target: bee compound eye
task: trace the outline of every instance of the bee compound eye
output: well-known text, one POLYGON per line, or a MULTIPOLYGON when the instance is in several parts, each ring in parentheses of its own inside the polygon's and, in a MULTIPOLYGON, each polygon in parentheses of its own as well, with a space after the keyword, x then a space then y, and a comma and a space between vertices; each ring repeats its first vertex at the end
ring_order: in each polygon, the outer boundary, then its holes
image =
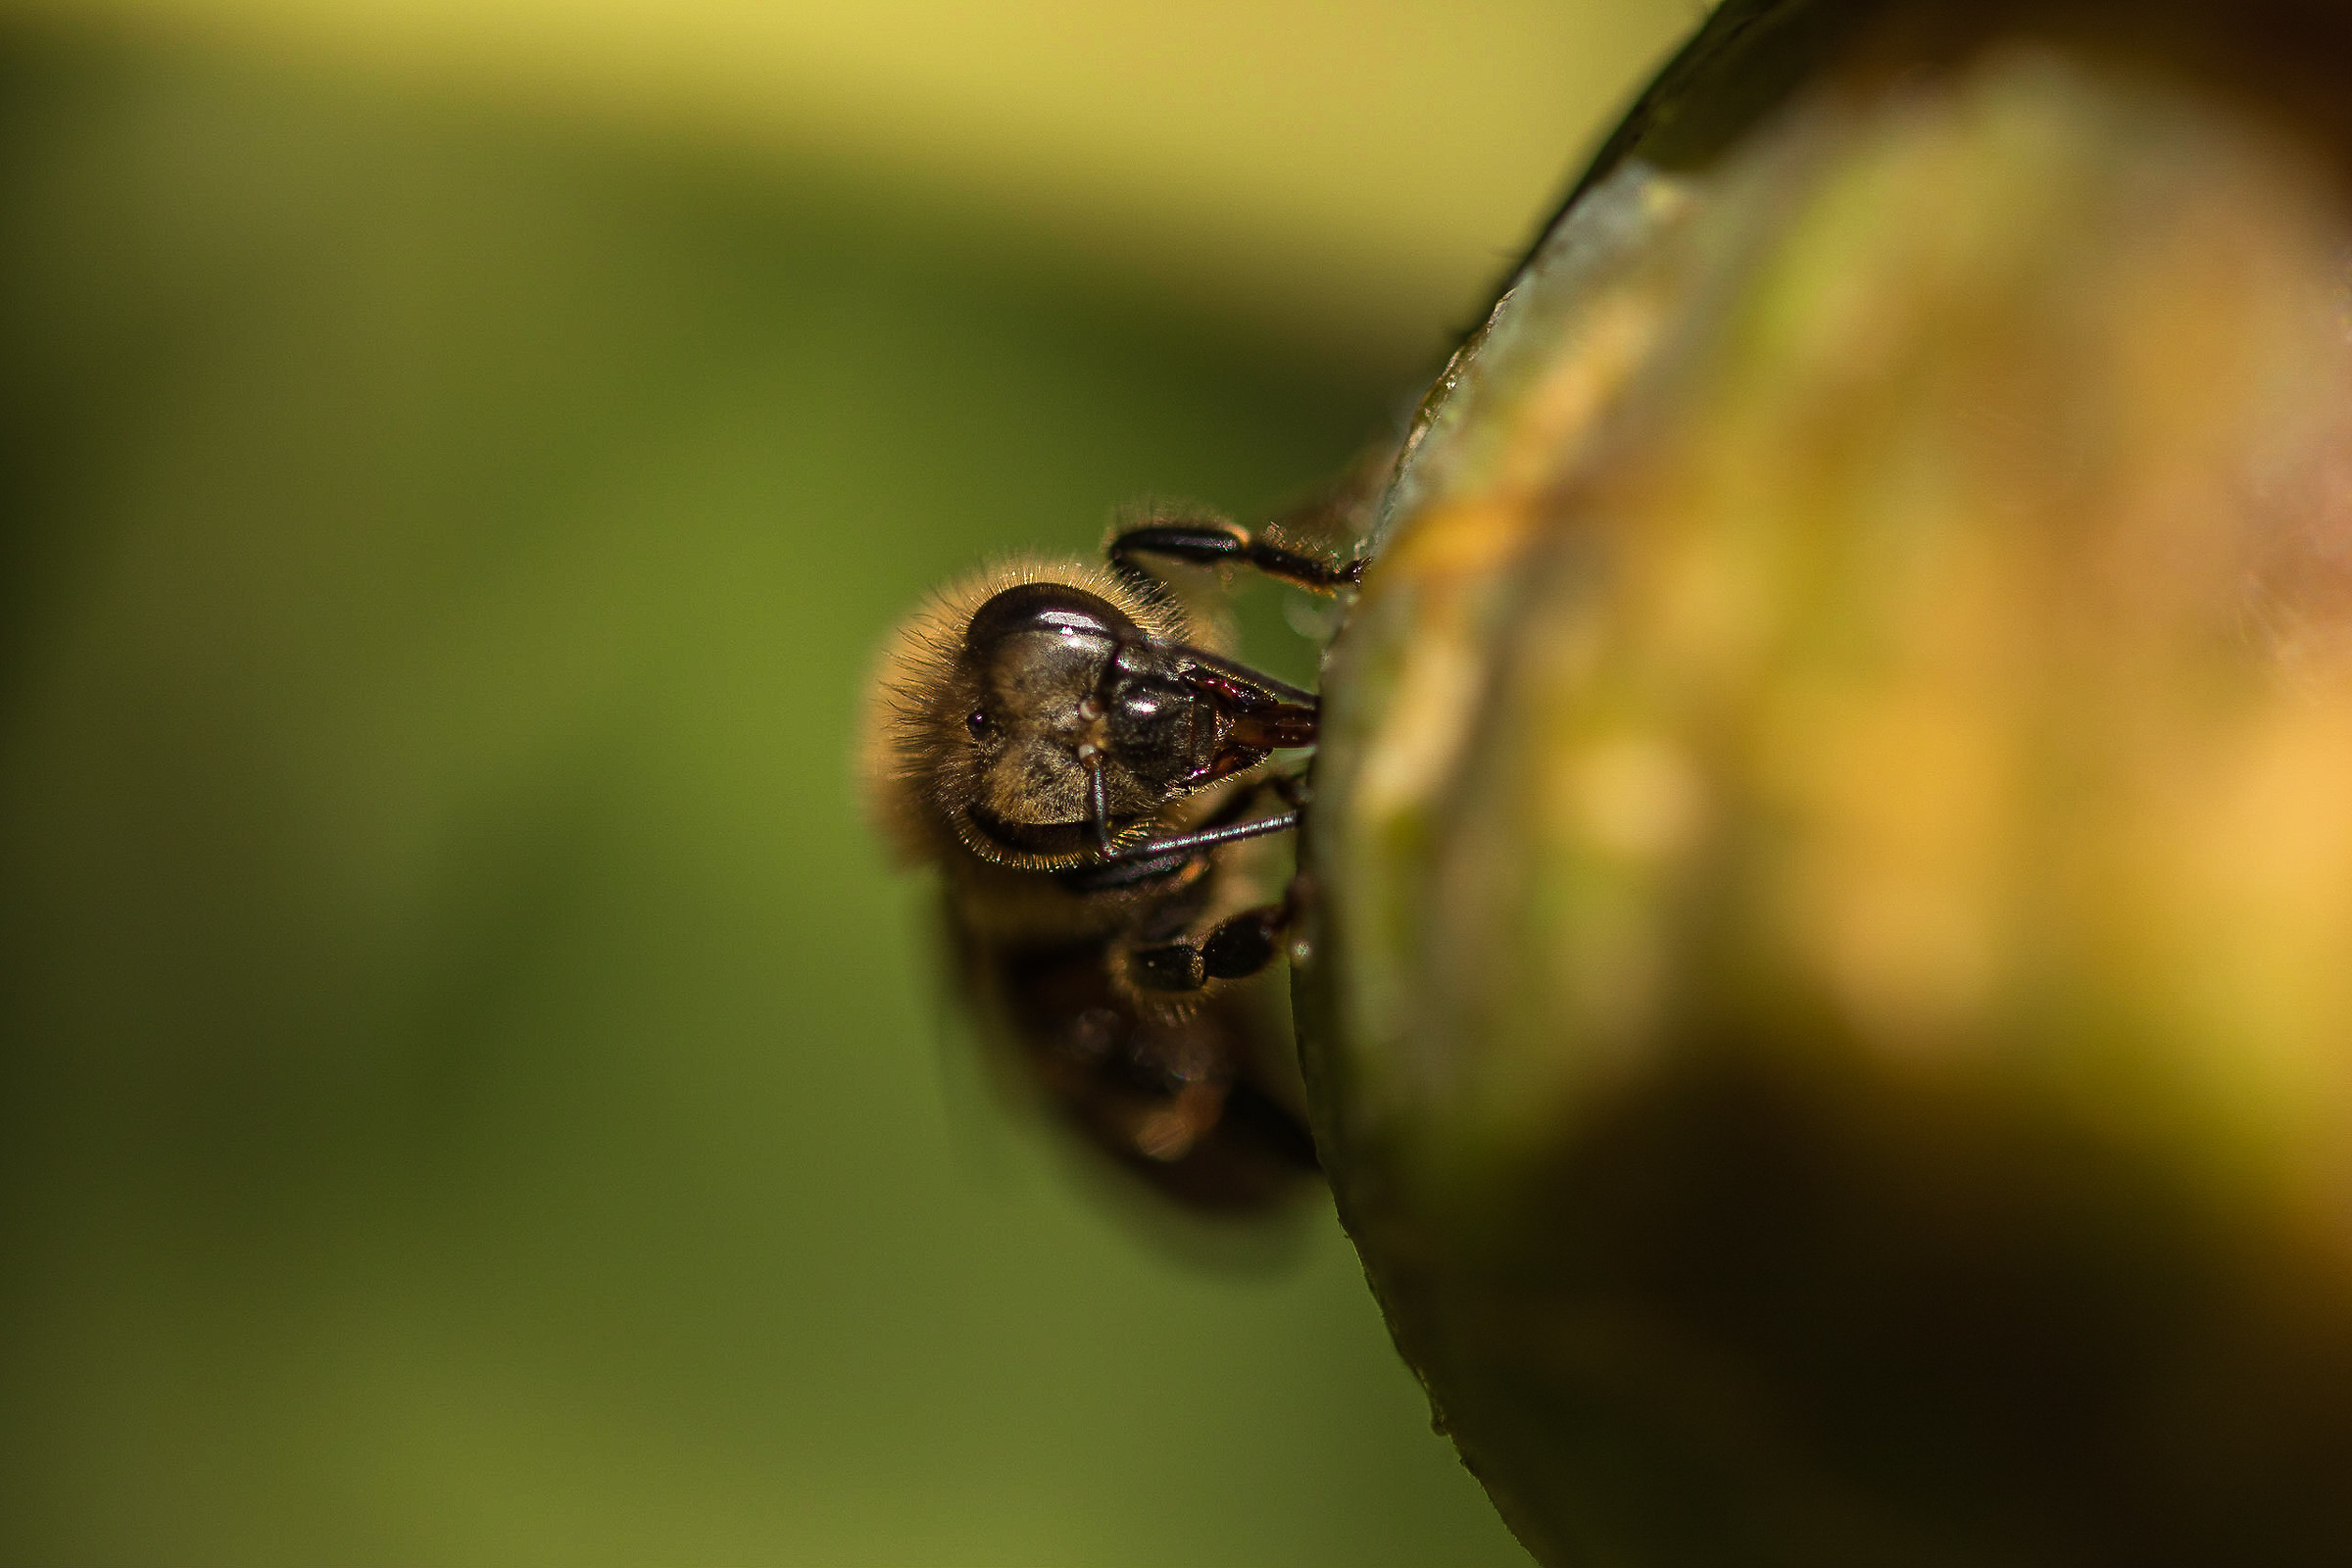
POLYGON ((1023 634, 1114 641, 1135 635, 1136 627, 1126 615, 1097 596, 1065 583, 1030 582, 999 592, 975 612, 965 630, 966 655, 984 658, 1007 640, 1023 634))
POLYGON ((976 740, 984 737, 994 726, 985 710, 974 709, 966 717, 964 721, 968 733, 976 740))

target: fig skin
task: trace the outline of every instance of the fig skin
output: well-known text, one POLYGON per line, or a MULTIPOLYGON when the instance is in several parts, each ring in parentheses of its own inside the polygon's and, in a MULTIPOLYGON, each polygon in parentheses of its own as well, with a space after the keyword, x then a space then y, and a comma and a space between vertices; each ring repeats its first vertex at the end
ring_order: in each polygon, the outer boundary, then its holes
POLYGON ((1430 401, 1380 512, 1374 566, 1327 662, 1297 1003, 1319 1151, 1396 1339, 1471 1467, 1533 1553, 1553 1565, 2352 1563, 2352 216, 2340 84, 2352 77, 2352 10, 1848 5, 1727 6, 1635 114, 1430 401))

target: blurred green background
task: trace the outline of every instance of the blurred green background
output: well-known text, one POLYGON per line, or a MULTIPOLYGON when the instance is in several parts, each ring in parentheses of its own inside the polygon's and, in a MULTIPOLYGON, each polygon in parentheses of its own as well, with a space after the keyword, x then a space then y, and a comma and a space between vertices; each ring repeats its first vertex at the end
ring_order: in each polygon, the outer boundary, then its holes
POLYGON ((1424 376, 1611 110, 1692 15, 1682 3, 1145 9, 878 7, 854 24, 749 6, 124 4, 0 7, 0 1559, 12 1562, 1474 1563, 1521 1561, 1398 1364, 1327 1202, 1234 1247, 1158 1234, 999 1103, 946 1014, 924 947, 925 886, 890 875, 859 822, 847 763, 858 687, 881 631, 925 587, 996 548, 1091 548, 1114 503, 1151 491, 1258 508, 1336 468, 1424 376))

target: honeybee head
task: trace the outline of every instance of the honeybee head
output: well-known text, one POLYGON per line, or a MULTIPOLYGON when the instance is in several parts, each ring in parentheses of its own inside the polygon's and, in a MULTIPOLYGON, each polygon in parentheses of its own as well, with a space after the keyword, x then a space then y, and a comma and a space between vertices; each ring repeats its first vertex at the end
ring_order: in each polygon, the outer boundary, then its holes
POLYGON ((1213 771, 1230 727, 1209 696, 1188 681, 1189 665, 1172 645, 1152 638, 1134 620, 1102 597, 1070 584, 1037 582, 1003 590, 982 605, 966 629, 959 661, 972 703, 964 716, 973 787, 967 816, 986 838, 1011 852, 1071 853, 1092 838, 1115 839, 1213 771))
POLYGON ((868 770, 879 812, 912 858, 931 858, 955 844, 990 862, 1033 869, 1073 865, 1152 837, 1168 806, 1187 794, 1264 760, 1273 742, 1253 728, 1247 671, 1185 642, 1182 612, 1165 600, 1145 599, 1100 568, 1073 564, 1010 567, 946 595, 901 630, 879 685, 868 770))

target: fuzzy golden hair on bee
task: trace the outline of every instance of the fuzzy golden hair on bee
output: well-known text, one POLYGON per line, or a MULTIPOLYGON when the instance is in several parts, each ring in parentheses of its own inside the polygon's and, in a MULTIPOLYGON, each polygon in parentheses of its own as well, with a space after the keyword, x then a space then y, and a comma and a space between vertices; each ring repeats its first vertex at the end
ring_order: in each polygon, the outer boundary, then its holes
POLYGON ((870 680, 862 716, 860 779, 870 815, 903 865, 928 864, 960 849, 988 861, 1040 869, 1074 863, 1085 857, 1079 850, 1012 855, 975 830, 969 816, 980 789, 970 725, 980 710, 982 677, 967 649, 967 635, 979 611, 1009 590, 1032 584, 1074 588, 1106 604, 1154 640, 1183 643, 1192 634, 1192 621, 1179 602, 1166 592, 1144 592, 1104 566, 1070 558, 1022 555, 995 562, 932 594, 890 633, 870 680))

